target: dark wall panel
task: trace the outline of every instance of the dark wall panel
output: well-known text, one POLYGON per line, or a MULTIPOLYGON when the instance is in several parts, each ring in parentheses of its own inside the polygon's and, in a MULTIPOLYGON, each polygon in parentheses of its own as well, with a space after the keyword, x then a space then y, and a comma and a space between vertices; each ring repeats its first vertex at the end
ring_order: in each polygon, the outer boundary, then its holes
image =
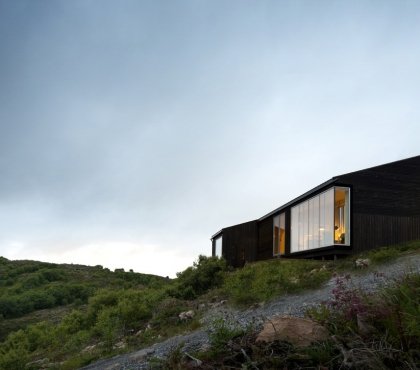
POLYGON ((263 260, 273 258, 273 216, 272 216, 259 222, 258 233, 258 248, 256 258, 256 260, 263 260))
POLYGON ((367 250, 382 246, 388 246, 412 240, 420 240, 420 216, 415 217, 401 216, 381 215, 353 214, 353 238, 352 243, 353 249, 353 253, 358 253, 367 250))
POLYGON ((354 213, 376 214, 381 215, 420 216, 420 156, 380 166, 343 175, 336 178, 339 183, 348 184, 352 185, 352 195, 353 199, 352 204, 354 213))
POLYGON ((237 225, 223 229, 223 255, 230 265, 237 267, 243 266, 245 262, 250 262, 255 261, 257 248, 257 221, 253 221, 237 225))

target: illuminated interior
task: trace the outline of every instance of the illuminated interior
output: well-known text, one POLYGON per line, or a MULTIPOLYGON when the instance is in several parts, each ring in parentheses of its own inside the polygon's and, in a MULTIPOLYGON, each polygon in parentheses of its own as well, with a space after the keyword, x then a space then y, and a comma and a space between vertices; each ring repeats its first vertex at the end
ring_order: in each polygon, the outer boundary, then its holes
POLYGON ((295 252, 309 250, 338 244, 345 245, 349 245, 350 241, 350 192, 349 188, 341 187, 332 187, 326 191, 300 203, 291 209, 291 253, 295 252))
POLYGON ((335 188, 334 214, 334 244, 349 244, 346 240, 346 230, 349 230, 349 214, 348 210, 349 206, 349 188, 335 188))
POLYGON ((283 255, 285 252, 285 215, 283 212, 282 214, 275 216, 273 220, 273 255, 283 255))

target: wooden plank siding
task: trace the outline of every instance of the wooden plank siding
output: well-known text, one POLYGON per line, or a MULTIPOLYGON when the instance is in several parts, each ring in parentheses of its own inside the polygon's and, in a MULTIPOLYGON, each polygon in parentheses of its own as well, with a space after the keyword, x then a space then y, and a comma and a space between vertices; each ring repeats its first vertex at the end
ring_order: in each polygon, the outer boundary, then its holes
POLYGON ((354 213, 385 215, 420 216, 420 156, 363 170, 335 177, 338 183, 351 184, 352 190, 352 205, 354 213))
POLYGON ((236 225, 222 229, 223 240, 222 241, 222 255, 231 266, 236 267, 242 267, 247 262, 255 261, 256 259, 257 248, 256 248, 258 236, 257 221, 252 221, 237 225, 236 225))
POLYGON ((273 216, 259 222, 258 229, 258 233, 257 256, 256 260, 264 260, 268 259, 273 258, 273 216))
POLYGON ((353 242, 352 240, 353 253, 358 253, 367 250, 382 246, 387 246, 409 241, 414 240, 420 240, 420 216, 415 217, 409 216, 396 216, 386 215, 364 214, 353 214, 353 242))
POLYGON ((247 261, 265 260, 273 258, 273 218, 280 213, 285 213, 285 257, 302 258, 316 258, 356 253, 382 246, 387 246, 413 240, 420 240, 420 155, 411 158, 337 176, 289 202, 257 220, 242 224, 222 229, 223 239, 223 255, 231 266, 240 267, 247 261), (350 188, 350 246, 338 245, 328 246, 316 249, 290 253, 291 225, 291 208, 334 186, 341 186, 350 188))
MULTIPOLYGON (((264 260, 269 259, 274 257, 273 254, 274 241, 273 222, 274 217, 279 214, 278 213, 258 222, 258 241, 257 260, 264 260)), ((280 213, 285 213, 285 255, 289 255, 290 251, 290 213, 291 215, 290 208, 281 212, 280 213)))

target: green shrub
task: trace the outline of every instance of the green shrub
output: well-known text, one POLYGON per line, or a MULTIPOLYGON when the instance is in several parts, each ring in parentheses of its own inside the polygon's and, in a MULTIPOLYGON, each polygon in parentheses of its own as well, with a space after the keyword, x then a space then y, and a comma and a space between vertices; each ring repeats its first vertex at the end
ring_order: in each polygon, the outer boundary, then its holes
POLYGON ((217 257, 208 257, 200 255, 197 260, 193 265, 182 272, 177 273, 177 279, 173 288, 169 292, 173 297, 184 299, 193 299, 205 293, 212 288, 218 287, 222 285, 224 277, 224 273, 227 269, 226 261, 217 257))
POLYGON ((55 331, 55 327, 49 323, 43 322, 38 323, 34 324, 27 327, 24 332, 25 332, 29 347, 28 348, 30 352, 32 352, 40 348, 47 348, 54 344, 55 331))
POLYGON ((319 261, 301 260, 270 260, 246 265, 245 267, 228 274, 222 287, 222 291, 228 298, 237 304, 242 305, 269 300, 275 297, 286 293, 297 292, 304 289, 317 287, 331 276, 331 272, 327 269, 323 267, 323 263, 319 261))
POLYGON ((114 307, 108 307, 101 310, 98 315, 96 323, 93 329, 95 334, 99 336, 100 340, 104 343, 105 350, 111 350, 113 345, 117 340, 123 333, 123 327, 121 319, 118 313, 118 310, 114 307))
POLYGON ((152 317, 154 311, 163 297, 159 291, 148 290, 142 291, 131 290, 129 291, 125 291, 119 298, 117 308, 121 322, 122 322, 124 329, 133 329, 152 317))
POLYGON ((357 289, 353 288, 341 278, 337 279, 337 284, 333 291, 333 296, 332 300, 318 308, 309 310, 308 315, 327 327, 331 333, 340 339, 337 344, 339 347, 343 343, 353 343, 353 351, 359 355, 354 366, 366 366, 362 368, 396 368, 407 369, 416 368, 415 363, 420 360, 417 350, 420 346, 420 331, 419 327, 420 315, 420 274, 412 274, 388 287, 378 294, 366 294, 357 289))
POLYGON ((21 370, 25 369, 25 365, 28 361, 29 357, 29 344, 26 335, 22 329, 18 331, 10 334, 6 340, 6 341, 0 344, 0 369, 5 369, 21 370))
POLYGON ((83 330, 86 326, 86 317, 82 312, 77 310, 73 310, 63 318, 58 327, 59 329, 67 334, 74 334, 81 330, 83 330))
POLYGON ((377 248, 367 252, 363 253, 360 257, 370 259, 373 264, 380 264, 389 261, 393 260, 402 254, 406 252, 416 251, 420 249, 420 241, 412 241, 395 245, 377 248))
POLYGON ((178 315, 182 312, 188 310, 188 306, 185 301, 172 297, 168 297, 163 300, 156 308, 153 314, 153 319, 152 317, 151 324, 155 327, 163 327, 176 324, 178 321, 178 315))
POLYGON ((219 318, 212 323, 212 330, 209 334, 209 337, 212 348, 213 351, 218 352, 224 351, 228 342, 234 338, 238 337, 244 334, 245 332, 244 330, 229 323, 225 320, 223 318, 219 318))
POLYGON ((97 317, 101 310, 107 307, 114 306, 118 303, 118 292, 115 291, 101 290, 94 296, 89 299, 88 309, 87 314, 87 325, 92 326, 95 322, 97 317))

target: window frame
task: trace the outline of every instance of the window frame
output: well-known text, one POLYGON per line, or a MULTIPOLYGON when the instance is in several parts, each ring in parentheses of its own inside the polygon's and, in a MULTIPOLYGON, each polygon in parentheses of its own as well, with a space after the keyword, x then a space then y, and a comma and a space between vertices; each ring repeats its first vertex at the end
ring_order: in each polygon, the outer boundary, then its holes
POLYGON ((214 241, 214 256, 217 257, 221 258, 223 255, 223 234, 221 234, 221 235, 215 238, 214 241), (218 246, 220 249, 220 254, 218 254, 218 246), (218 245, 218 241, 220 241, 220 248, 218 245))
POLYGON ((296 204, 290 208, 290 254, 318 250, 325 248, 337 246, 351 246, 351 188, 347 186, 332 186, 325 190, 296 204), (336 243, 334 234, 335 228, 335 215, 336 189, 340 189, 348 191, 348 202, 347 206, 348 210, 344 215, 345 219, 344 224, 349 227, 345 232, 345 243, 336 243), (318 204, 318 217, 312 219, 317 220, 319 232, 318 235, 318 245, 309 249, 309 245, 314 245, 314 242, 309 243, 310 229, 314 230, 315 225, 311 225, 311 204, 315 205, 318 204), (324 229, 326 225, 332 226, 332 230, 327 232, 332 234, 332 243, 322 243, 325 239, 324 229), (327 193, 332 190, 333 191, 332 206, 327 208, 327 193), (332 219, 327 221, 327 213, 332 219), (318 198, 317 202, 313 201, 318 198))
POLYGON ((276 214, 273 218, 273 255, 274 257, 283 256, 286 254, 286 240, 285 242, 286 234, 286 213, 284 212, 280 212, 282 213, 276 214), (275 222, 276 218, 278 218, 279 234, 279 238, 278 240, 279 244, 278 253, 276 253, 276 241, 275 228, 276 226, 275 222), (282 222, 283 220, 284 238, 284 247, 283 252, 282 254, 281 241, 281 230, 282 222))

